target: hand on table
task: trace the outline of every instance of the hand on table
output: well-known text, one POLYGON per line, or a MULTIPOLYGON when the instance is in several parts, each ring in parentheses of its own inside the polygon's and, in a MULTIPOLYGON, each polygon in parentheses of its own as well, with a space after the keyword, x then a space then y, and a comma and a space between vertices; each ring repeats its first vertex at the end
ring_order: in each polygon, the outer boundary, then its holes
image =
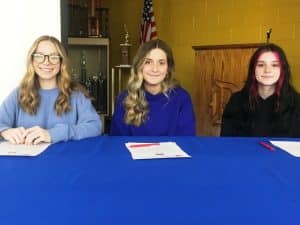
POLYGON ((36 126, 26 129, 25 134, 25 144, 34 144, 34 145, 38 144, 42 142, 45 142, 50 143, 51 141, 51 137, 48 131, 47 130, 42 128, 38 126, 36 126))
POLYGON ((11 128, 7 129, 1 132, 1 136, 6 140, 13 144, 33 144, 35 145, 44 142, 50 143, 51 141, 51 137, 48 131, 38 126, 35 126, 27 129, 23 128, 25 127, 11 128))
POLYGON ((6 140, 13 144, 24 144, 25 142, 25 137, 24 139, 25 131, 26 131, 24 127, 20 127, 16 128, 10 128, 5 130, 1 132, 1 136, 6 140))

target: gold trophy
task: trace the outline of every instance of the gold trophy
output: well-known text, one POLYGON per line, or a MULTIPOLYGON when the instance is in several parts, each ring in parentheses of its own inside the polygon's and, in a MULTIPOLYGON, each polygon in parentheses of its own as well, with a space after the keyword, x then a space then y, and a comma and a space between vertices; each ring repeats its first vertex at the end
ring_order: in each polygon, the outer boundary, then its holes
POLYGON ((125 33, 124 38, 124 43, 120 43, 121 51, 121 64, 116 66, 112 68, 112 76, 111 80, 112 86, 111 98, 112 96, 111 103, 112 101, 111 109, 111 113, 113 113, 114 109, 115 99, 121 92, 123 88, 124 84, 123 85, 124 80, 122 77, 124 76, 124 72, 128 73, 128 69, 130 71, 131 66, 129 62, 130 58, 129 52, 131 45, 129 42, 129 35, 126 24, 124 24, 125 33), (116 91, 115 87, 116 88, 118 89, 116 91))
POLYGON ((121 48, 121 62, 120 66, 128 66, 130 67, 129 59, 130 57, 129 52, 131 45, 129 42, 129 36, 130 38, 126 24, 124 24, 125 35, 124 38, 125 39, 124 43, 120 44, 121 48))

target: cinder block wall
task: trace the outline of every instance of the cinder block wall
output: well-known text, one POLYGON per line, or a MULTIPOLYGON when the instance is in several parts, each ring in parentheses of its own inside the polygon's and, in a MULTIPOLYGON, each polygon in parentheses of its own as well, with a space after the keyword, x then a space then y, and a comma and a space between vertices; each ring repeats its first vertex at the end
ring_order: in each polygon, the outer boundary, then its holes
MULTIPOLYGON (((293 84, 300 91, 300 0, 153 0, 155 15, 159 37, 169 43, 173 49, 176 62, 176 77, 187 90, 193 95, 194 93, 194 52, 191 46, 198 45, 212 45, 227 44, 250 43, 260 43, 266 41, 266 31, 272 27, 271 41, 283 47, 287 54, 293 75, 293 84)), ((130 40, 133 45, 130 53, 134 54, 139 44, 139 38, 141 15, 143 4, 143 0, 103 0, 103 5, 110 7, 111 49, 111 66, 116 65, 120 63, 120 49, 119 45, 124 39, 123 25, 126 24, 131 35, 130 40)))

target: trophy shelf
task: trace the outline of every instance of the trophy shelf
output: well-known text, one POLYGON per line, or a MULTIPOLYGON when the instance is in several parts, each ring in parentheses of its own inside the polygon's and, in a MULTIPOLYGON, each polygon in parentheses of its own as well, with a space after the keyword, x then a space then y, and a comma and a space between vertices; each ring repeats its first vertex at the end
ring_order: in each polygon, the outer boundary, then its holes
POLYGON ((107 38, 89 37, 85 38, 73 37, 69 37, 68 40, 68 44, 71 45, 85 45, 102 46, 109 46, 109 39, 107 38))
POLYGON ((98 38, 88 37, 84 38, 74 37, 68 37, 68 55, 69 55, 72 72, 73 79, 74 79, 82 83, 89 91, 92 97, 93 97, 92 102, 97 111, 102 117, 110 116, 110 97, 109 93, 110 89, 109 62, 109 38, 98 38))

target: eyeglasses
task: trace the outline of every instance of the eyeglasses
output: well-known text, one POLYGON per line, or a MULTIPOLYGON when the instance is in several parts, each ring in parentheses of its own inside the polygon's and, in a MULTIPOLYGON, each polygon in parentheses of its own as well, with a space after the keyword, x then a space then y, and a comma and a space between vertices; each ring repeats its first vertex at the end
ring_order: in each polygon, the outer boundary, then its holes
POLYGON ((55 65, 61 62, 61 56, 57 55, 45 55, 41 53, 34 53, 33 55, 32 53, 32 58, 35 62, 39 63, 43 63, 45 61, 46 57, 48 57, 48 61, 52 64, 55 65))

